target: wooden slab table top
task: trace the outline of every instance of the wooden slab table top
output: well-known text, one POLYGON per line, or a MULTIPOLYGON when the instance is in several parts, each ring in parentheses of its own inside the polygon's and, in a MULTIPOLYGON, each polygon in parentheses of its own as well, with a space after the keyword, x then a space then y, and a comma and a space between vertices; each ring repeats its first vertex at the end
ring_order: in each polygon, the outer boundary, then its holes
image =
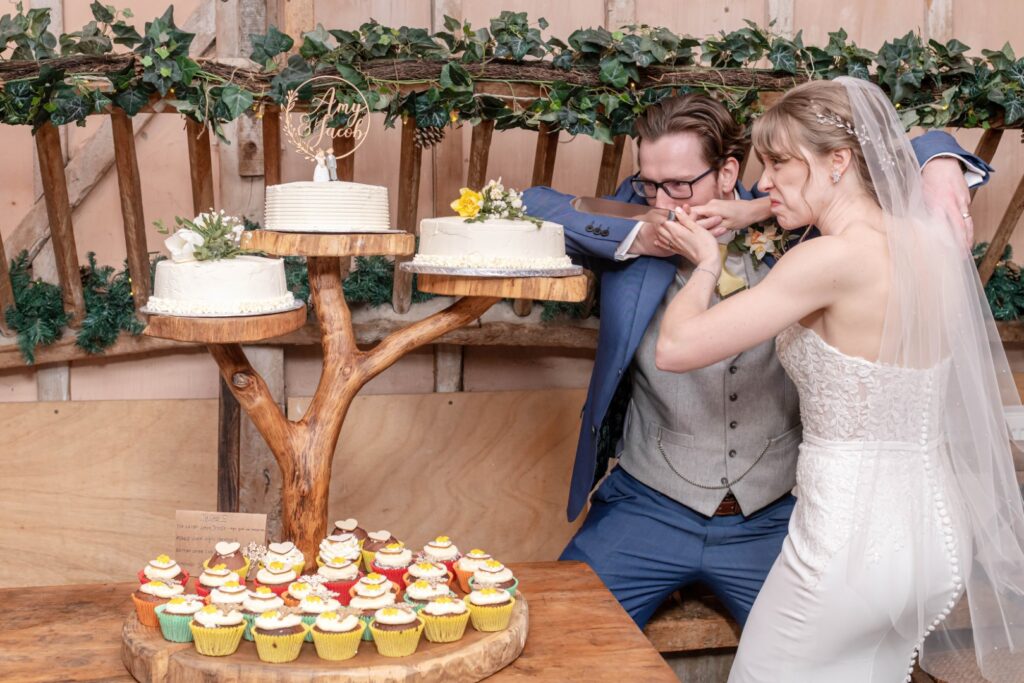
MULTIPOLYGON (((589 567, 579 562, 512 563, 530 607, 530 629, 524 651, 516 661, 487 680, 499 683, 529 679, 538 682, 639 680, 651 683, 677 683, 677 677, 589 567)), ((109 681, 127 683, 133 681, 121 662, 121 631, 124 620, 133 608, 129 595, 138 582, 49 587, 0 589, 0 600, 8 617, 0 633, 0 680, 25 682, 52 681, 109 681)))

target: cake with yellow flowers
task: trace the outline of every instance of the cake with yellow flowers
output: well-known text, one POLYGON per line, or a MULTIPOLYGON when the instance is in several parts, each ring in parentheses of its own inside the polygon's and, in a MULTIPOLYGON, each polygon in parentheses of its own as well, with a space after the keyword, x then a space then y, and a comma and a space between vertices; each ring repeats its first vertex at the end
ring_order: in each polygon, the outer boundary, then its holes
POLYGON ((504 187, 500 180, 490 182, 478 192, 467 188, 462 188, 460 198, 450 204, 459 216, 430 218, 421 221, 419 247, 412 264, 427 267, 492 271, 527 270, 531 271, 562 270, 573 266, 566 253, 564 231, 561 225, 529 217, 519 192, 504 187))

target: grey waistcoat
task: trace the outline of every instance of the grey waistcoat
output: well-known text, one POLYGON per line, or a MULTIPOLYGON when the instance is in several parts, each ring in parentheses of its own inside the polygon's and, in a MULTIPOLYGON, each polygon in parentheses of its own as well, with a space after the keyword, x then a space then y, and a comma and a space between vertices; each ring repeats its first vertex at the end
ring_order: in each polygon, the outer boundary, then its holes
MULTIPOLYGON (((728 491, 732 491, 746 516, 788 493, 795 486, 795 469, 801 435, 797 391, 776 357, 774 339, 734 357, 702 369, 679 374, 658 370, 655 365, 655 347, 666 306, 685 283, 686 273, 679 273, 673 282, 640 343, 631 367, 633 390, 623 437, 620 465, 632 476, 656 490, 706 516, 711 516, 728 491)), ((768 267, 754 268, 748 256, 744 259, 747 281, 752 285, 766 276, 768 267)))

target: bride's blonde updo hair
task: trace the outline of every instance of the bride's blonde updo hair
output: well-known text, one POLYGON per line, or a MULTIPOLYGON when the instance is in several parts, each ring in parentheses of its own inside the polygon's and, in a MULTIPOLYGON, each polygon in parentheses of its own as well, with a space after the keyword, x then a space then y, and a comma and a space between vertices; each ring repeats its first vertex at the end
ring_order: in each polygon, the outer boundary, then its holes
POLYGON ((812 167, 804 150, 822 156, 846 147, 852 151, 852 161, 846 173, 853 172, 864 190, 877 202, 878 198, 862 148, 856 133, 851 107, 845 87, 835 81, 820 80, 802 84, 788 91, 754 123, 752 134, 752 147, 761 159, 797 159, 812 167))

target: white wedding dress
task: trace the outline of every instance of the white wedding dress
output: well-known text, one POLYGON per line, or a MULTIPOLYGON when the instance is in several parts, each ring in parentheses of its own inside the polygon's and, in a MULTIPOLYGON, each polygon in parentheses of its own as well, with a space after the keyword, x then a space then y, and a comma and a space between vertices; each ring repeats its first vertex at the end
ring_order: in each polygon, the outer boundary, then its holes
POLYGON ((948 363, 929 369, 901 368, 842 354, 811 330, 796 323, 777 336, 777 354, 799 391, 804 438, 798 462, 796 504, 783 548, 753 606, 729 679, 730 683, 896 683, 909 679, 917 652, 925 637, 940 624, 962 594, 964 583, 958 555, 963 532, 959 525, 959 504, 938 463, 947 454, 939 417, 948 374, 948 363))

